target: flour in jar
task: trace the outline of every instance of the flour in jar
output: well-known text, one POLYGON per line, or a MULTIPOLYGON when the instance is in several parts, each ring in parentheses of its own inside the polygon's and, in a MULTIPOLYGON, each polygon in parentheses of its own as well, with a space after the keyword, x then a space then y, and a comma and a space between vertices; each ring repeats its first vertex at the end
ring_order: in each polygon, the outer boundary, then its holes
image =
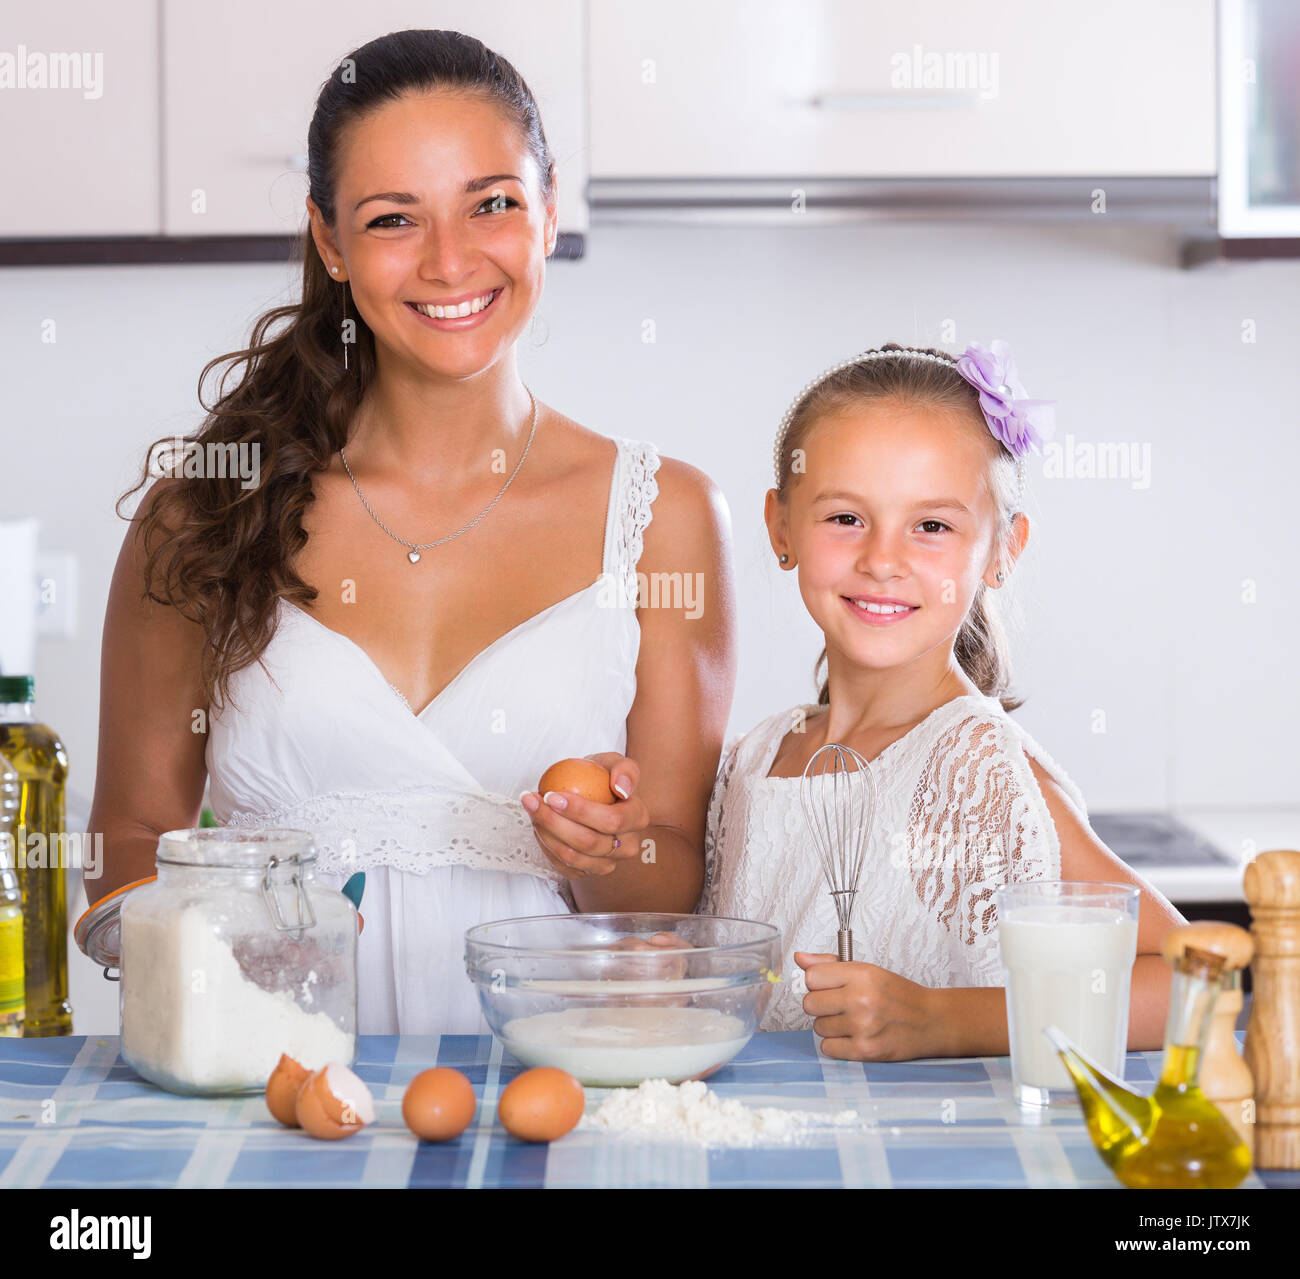
MULTIPOLYGON (((122 925, 122 1042, 125 1059, 143 1076, 166 1087, 239 1090, 265 1082, 284 1052, 310 1070, 353 1059, 354 1039, 325 1012, 305 1012, 289 992, 268 990, 246 978, 229 943, 214 933, 212 918, 196 906, 162 916, 124 917, 122 925)), ((304 979, 309 997, 312 972, 304 979)))
POLYGON ((861 1124, 857 1111, 843 1110, 827 1114, 770 1107, 750 1107, 733 1098, 724 1099, 697 1079, 673 1085, 662 1079, 645 1080, 638 1088, 613 1091, 582 1122, 580 1130, 612 1133, 641 1140, 674 1142, 710 1147, 788 1146, 806 1142, 816 1130, 838 1130, 861 1124))

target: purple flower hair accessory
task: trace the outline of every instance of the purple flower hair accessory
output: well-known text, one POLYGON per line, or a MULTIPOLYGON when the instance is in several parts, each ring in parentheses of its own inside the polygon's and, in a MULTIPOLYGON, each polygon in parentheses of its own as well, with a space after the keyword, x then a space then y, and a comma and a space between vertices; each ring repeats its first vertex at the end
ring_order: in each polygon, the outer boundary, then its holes
POLYGON ((1029 399, 1019 379, 1006 342, 995 338, 988 349, 975 342, 969 344, 956 363, 957 372, 978 391, 980 405, 990 430, 1018 460, 1031 449, 1041 452, 1043 441, 1055 434, 1054 401, 1029 399))

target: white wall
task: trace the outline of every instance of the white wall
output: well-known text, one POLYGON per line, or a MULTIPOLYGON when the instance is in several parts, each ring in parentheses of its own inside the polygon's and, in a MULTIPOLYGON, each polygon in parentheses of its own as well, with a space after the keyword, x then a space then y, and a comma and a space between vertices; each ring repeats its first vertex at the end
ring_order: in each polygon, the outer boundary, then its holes
MULTIPOLYGON (((943 320, 955 321, 957 342, 1007 338, 1031 393, 1058 400, 1058 436, 1150 445, 1150 488, 1115 479, 1045 479, 1030 467, 1037 519, 1016 583, 1024 624, 1013 653, 1027 703, 1019 716, 1100 808, 1295 803, 1296 765, 1287 727, 1300 719, 1300 686, 1290 673, 1291 643, 1300 628, 1293 487, 1300 456, 1294 429, 1300 262, 1180 271, 1171 239, 1158 229, 597 226, 584 261, 553 264, 538 323, 546 341, 522 349, 523 372, 542 398, 596 430, 646 439, 711 473, 726 493, 734 519, 741 627, 740 675, 730 730, 739 732, 773 709, 813 696, 810 670, 821 644, 789 578, 774 567, 761 517, 774 429, 795 390, 831 362, 881 340, 937 341, 943 320), (1257 603, 1241 603, 1244 580, 1256 583, 1257 603), (655 321, 656 343, 642 343, 644 319, 655 321), (1255 321, 1257 342, 1242 342, 1244 321, 1255 321), (1092 731, 1096 710, 1105 712, 1106 732, 1092 731)), ((74 640, 42 640, 37 669, 40 708, 69 746, 74 790, 90 795, 96 750, 99 622, 123 527, 111 510, 153 437, 200 421, 195 382, 206 359, 243 343, 254 315, 289 296, 293 278, 280 266, 25 268, 0 271, 0 337, 6 397, 1 458, 6 517, 40 516, 43 546, 79 555, 81 624, 74 640), (40 324, 55 319, 58 342, 41 343, 40 324)))
MULTIPOLYGON (((848 226, 788 228, 596 225, 586 260, 553 264, 538 326, 546 341, 522 349, 523 374, 542 398, 597 431, 647 439, 714 476, 733 510, 741 633, 739 681, 729 729, 740 732, 773 710, 815 697, 811 669, 822 641, 799 603, 795 581, 775 568, 761 517, 775 427, 795 391, 831 362, 889 339, 930 344, 952 319, 957 343, 1006 337, 1031 394, 1058 400, 1058 437, 1150 445, 1150 488, 1115 479, 1046 479, 1029 472, 1038 517, 1015 583, 1024 624, 1013 643, 1026 727, 1081 785, 1092 809, 1294 805, 1300 688, 1290 666, 1300 623, 1294 478, 1300 466, 1295 407, 1300 261, 1179 271, 1172 239, 1160 229, 848 226), (642 343, 643 320, 655 320, 656 343, 642 343), (1242 342, 1243 322, 1254 321, 1258 341, 1242 342), (1245 580, 1254 582, 1258 602, 1242 603, 1245 580), (1106 732, 1093 732, 1095 711, 1104 712, 1106 732)), ((197 425, 196 378, 209 357, 243 345, 254 316, 292 295, 293 275, 277 266, 156 266, 0 270, 0 345, 5 393, 0 470, 6 517, 40 516, 43 548, 75 551, 79 559, 81 628, 73 640, 42 640, 37 673, 41 714, 61 732, 72 761, 71 789, 89 800, 96 758, 100 619, 123 528, 111 510, 154 436, 197 425), (57 321, 57 343, 41 342, 41 324, 57 321)), ((79 1033, 112 1032, 114 991, 74 948, 72 995, 79 1033)))

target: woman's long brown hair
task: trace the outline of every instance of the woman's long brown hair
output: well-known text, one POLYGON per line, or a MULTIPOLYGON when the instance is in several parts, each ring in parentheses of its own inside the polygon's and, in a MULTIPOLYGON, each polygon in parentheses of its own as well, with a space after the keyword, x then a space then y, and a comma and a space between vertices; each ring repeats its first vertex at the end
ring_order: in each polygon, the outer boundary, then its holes
MULTIPOLYGON (((242 458, 255 473, 256 482, 246 489, 237 471, 184 478, 169 436, 152 445, 140 480, 118 500, 117 508, 152 478, 174 467, 177 478, 159 481, 134 516, 144 551, 144 597, 172 608, 201 626, 205 636, 199 673, 208 705, 224 706, 233 674, 259 660, 274 632, 279 598, 308 606, 317 596, 291 565, 307 540, 302 519, 313 498, 312 476, 327 469, 333 454, 345 445, 354 414, 376 372, 374 336, 348 299, 349 285, 331 279, 307 227, 295 248, 302 267, 302 301, 269 310, 254 323, 248 348, 213 358, 200 373, 198 395, 207 415, 197 433, 185 439, 184 454, 207 459, 225 446, 225 456, 242 458), (211 408, 203 401, 203 385, 210 371, 228 362, 211 408), (227 390, 227 379, 241 369, 237 383, 227 390)), ((477 40, 454 31, 412 29, 383 35, 346 56, 321 88, 307 136, 309 193, 327 225, 335 230, 338 166, 344 132, 361 118, 404 95, 446 89, 479 94, 500 107, 520 129, 537 166, 544 198, 553 195, 554 166, 534 98, 516 68, 477 40)))

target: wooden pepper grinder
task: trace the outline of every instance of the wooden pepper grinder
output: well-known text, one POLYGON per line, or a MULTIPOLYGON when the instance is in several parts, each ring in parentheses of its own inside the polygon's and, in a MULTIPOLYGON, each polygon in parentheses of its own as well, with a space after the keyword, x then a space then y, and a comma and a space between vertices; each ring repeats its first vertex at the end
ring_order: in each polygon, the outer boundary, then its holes
POLYGON ((1261 853, 1245 867, 1244 894, 1251 910, 1256 953, 1253 968, 1253 995, 1245 1045, 1245 1058, 1255 1080, 1256 1106, 1255 1164, 1262 1169, 1300 1170, 1300 850, 1275 850, 1261 853))
POLYGON ((1197 921, 1171 930, 1163 938, 1162 951, 1166 960, 1173 963, 1190 947, 1224 957, 1223 986, 1217 997, 1198 1072, 1198 1084, 1204 1096, 1217 1106, 1253 1153, 1255 1123, 1253 1075, 1236 1046, 1235 1031, 1237 1017, 1242 1008, 1241 971, 1251 960, 1255 944, 1246 930, 1230 923, 1214 921, 1197 921))

